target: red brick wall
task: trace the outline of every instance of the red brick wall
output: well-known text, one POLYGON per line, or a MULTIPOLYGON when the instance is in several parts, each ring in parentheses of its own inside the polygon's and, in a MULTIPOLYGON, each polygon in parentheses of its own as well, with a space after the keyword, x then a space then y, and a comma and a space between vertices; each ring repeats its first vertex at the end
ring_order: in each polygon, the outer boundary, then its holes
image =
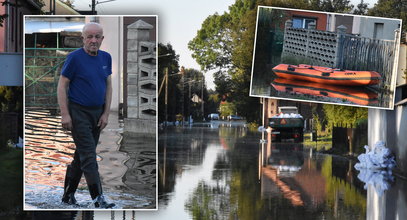
POLYGON ((318 21, 316 21, 317 24, 316 28, 317 30, 326 31, 327 19, 327 14, 321 13, 309 12, 290 10, 289 9, 288 13, 291 17, 291 18, 296 16, 301 17, 314 18, 318 21))

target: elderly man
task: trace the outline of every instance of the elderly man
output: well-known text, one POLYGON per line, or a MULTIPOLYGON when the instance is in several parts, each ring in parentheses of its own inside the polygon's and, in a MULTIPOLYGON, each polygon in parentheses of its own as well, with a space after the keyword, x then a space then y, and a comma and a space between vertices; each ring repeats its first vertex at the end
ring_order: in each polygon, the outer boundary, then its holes
POLYGON ((71 130, 76 147, 73 160, 67 168, 62 202, 73 205, 77 205, 74 195, 83 173, 85 177, 89 190, 92 199, 96 208, 112 208, 115 204, 106 202, 103 196, 96 157, 96 148, 101 130, 107 126, 112 96, 111 73, 111 58, 110 54, 99 49, 104 38, 103 33, 103 29, 98 23, 88 23, 83 27, 82 34, 84 46, 68 55, 63 67, 59 81, 58 88, 58 103, 60 107, 62 126, 64 129, 71 130))

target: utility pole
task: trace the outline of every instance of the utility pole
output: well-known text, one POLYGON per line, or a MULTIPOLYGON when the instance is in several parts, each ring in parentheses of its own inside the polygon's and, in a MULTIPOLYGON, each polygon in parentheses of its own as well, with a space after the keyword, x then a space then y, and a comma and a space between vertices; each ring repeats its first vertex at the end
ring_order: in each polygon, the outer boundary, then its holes
POLYGON ((168 67, 166 67, 165 70, 165 82, 166 80, 165 89, 165 124, 167 127, 168 117, 168 67))
POLYGON ((95 15, 95 8, 96 2, 95 1, 97 0, 92 0, 91 11, 92 11, 92 15, 95 15))
POLYGON ((50 9, 49 13, 52 15, 55 15, 56 14, 55 7, 56 9, 55 5, 55 3, 56 5, 55 0, 50 0, 49 3, 50 1, 49 11, 50 9))
POLYGON ((202 101, 201 105, 202 117, 203 121, 205 121, 204 108, 204 95, 203 93, 204 89, 203 91, 205 81, 203 76, 202 78, 202 82, 201 80, 202 85, 201 90, 201 103, 202 101))
POLYGON ((181 98, 182 104, 181 102, 182 112, 182 125, 184 125, 185 110, 184 107, 185 100, 183 99, 185 99, 184 94, 184 88, 185 90, 184 86, 185 78, 184 80, 185 71, 183 65, 181 68, 181 74, 182 72, 181 79, 182 90, 181 95, 182 97, 181 98))
POLYGON ((188 124, 190 123, 191 107, 191 85, 192 81, 188 81, 189 86, 188 101, 188 124))

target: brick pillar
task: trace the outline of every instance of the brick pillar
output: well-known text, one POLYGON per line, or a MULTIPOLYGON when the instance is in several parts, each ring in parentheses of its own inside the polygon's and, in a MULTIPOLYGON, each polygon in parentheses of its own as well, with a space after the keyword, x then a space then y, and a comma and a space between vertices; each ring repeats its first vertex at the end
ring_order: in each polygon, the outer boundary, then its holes
POLYGON ((128 84, 127 89, 128 94, 127 99, 127 117, 125 120, 125 132, 141 134, 148 136, 155 136, 156 130, 156 114, 157 110, 156 99, 156 43, 150 41, 150 30, 155 27, 141 20, 139 20, 132 24, 128 25, 127 39, 128 43, 127 54, 127 67, 128 75, 127 80, 128 84))

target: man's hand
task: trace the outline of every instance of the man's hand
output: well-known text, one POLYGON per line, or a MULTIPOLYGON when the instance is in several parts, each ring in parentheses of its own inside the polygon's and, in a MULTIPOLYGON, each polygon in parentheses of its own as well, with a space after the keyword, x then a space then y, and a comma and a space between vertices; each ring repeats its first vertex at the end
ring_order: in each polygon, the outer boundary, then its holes
POLYGON ((67 115, 62 115, 61 117, 62 127, 65 129, 70 131, 71 129, 72 131, 72 122, 71 118, 69 114, 65 114, 67 115))
POLYGON ((100 118, 98 122, 98 123, 97 127, 98 126, 100 130, 102 130, 107 126, 108 122, 108 114, 103 113, 100 118))

